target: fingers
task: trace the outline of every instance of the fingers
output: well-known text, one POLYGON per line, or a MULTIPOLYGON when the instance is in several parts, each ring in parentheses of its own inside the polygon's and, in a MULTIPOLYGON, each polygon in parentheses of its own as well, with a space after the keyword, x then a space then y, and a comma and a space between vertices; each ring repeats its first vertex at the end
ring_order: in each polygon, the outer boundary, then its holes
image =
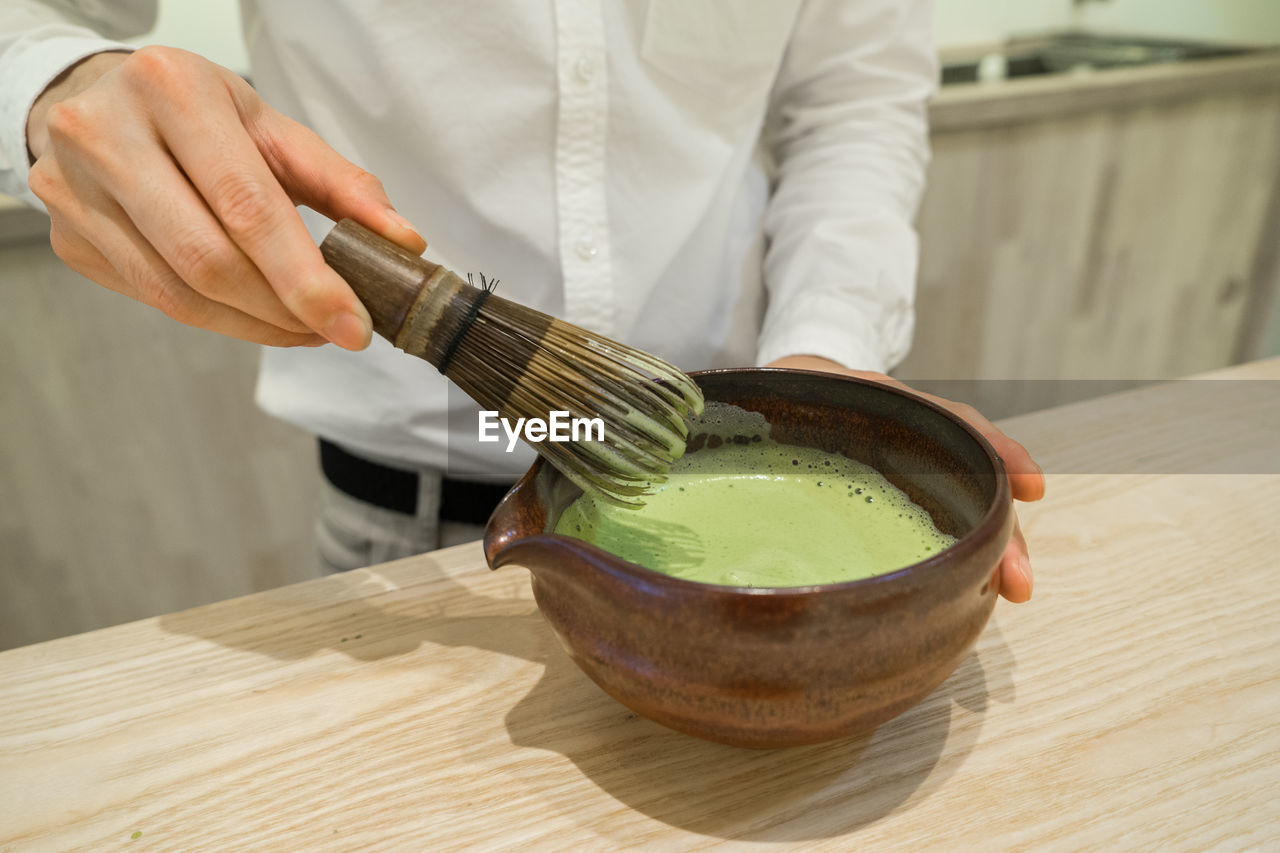
POLYGON ((1015 515, 1014 528, 1001 560, 999 570, 1001 596, 1014 603, 1023 603, 1031 599, 1034 578, 1030 563, 1026 540, 1020 528, 1020 525, 1015 515))
POLYGON ((155 160, 143 180, 149 185, 145 195, 162 203, 131 204, 133 196, 119 196, 125 211, 143 237, 152 245, 172 270, 196 292, 281 328, 299 332, 311 332, 310 328, 288 309, 257 267, 228 236, 176 166, 166 158, 155 160))
MULTIPOLYGON (((774 361, 768 366, 801 369, 824 370, 872 380, 897 387, 929 400, 953 413, 971 425, 990 442, 1004 463, 1015 499, 1026 501, 1038 500, 1043 497, 1045 488, 1043 473, 1023 445, 1007 436, 971 406, 915 390, 900 381, 877 372, 849 370, 820 357, 796 355, 774 361)), ((1015 604, 1029 601, 1033 588, 1033 577, 1026 540, 1015 514, 1013 531, 997 568, 1000 595, 1015 604)))
POLYGON ((1005 466, 1014 499, 1025 501, 1039 501, 1045 494, 1044 473, 1023 445, 1007 436, 972 406, 915 390, 902 382, 882 374, 872 374, 867 372, 851 371, 854 375, 863 375, 881 382, 895 386, 927 399, 957 415, 979 431, 995 449, 1005 466))
POLYGON ((319 137, 266 106, 241 78, 191 53, 152 46, 88 69, 82 87, 52 86, 58 96, 42 97, 37 136, 46 141, 32 176, 32 190, 60 215, 62 249, 79 256, 83 269, 97 269, 106 281, 188 323, 229 330, 238 337, 310 342, 312 330, 347 349, 362 349, 372 337, 369 315, 345 281, 326 265, 293 204, 302 202, 334 218, 351 217, 400 244, 421 253, 426 243, 391 207, 378 181, 332 151, 319 137), (92 261, 75 234, 97 253, 92 261))
POLYGON ((1037 501, 1045 496, 1045 481, 1043 473, 1038 464, 1034 461, 1025 447, 989 424, 991 432, 983 433, 1004 462, 1014 498, 1021 501, 1037 501))
POLYGON ((1042 499, 1045 493, 1044 473, 1023 445, 1006 435, 972 406, 947 400, 931 395, 924 395, 958 415, 979 431, 993 447, 1004 464, 1014 499, 1022 501, 1036 501, 1042 499))
MULTIPOLYGON (((926 395, 964 419, 980 432, 991 444, 1004 463, 1013 496, 1017 501, 1036 501, 1044 497, 1045 486, 1043 473, 1024 446, 1007 436, 971 406, 930 395, 926 395)), ((999 578, 1001 596, 1013 603, 1023 603, 1031 599, 1034 582, 1027 543, 1015 514, 1013 531, 1000 561, 999 578)))
MULTIPOLYGON (((189 107, 199 102, 202 86, 219 81, 215 65, 186 52, 146 48, 125 59, 117 59, 111 71, 96 75, 91 85, 46 107, 42 124, 48 144, 32 170, 29 184, 56 217, 50 239, 74 268, 108 286, 154 306, 180 321, 253 341, 280 345, 315 344, 315 333, 275 294, 256 264, 230 238, 171 157, 168 141, 153 119, 155 114, 172 114, 175 103, 189 107), (161 98, 146 97, 164 89, 161 98)), ((361 347, 369 336, 360 333, 358 318, 356 334, 346 334, 347 346, 361 347)), ((316 265, 328 271, 299 221, 303 241, 316 257, 316 265)), ((276 182, 272 182, 294 219, 299 219, 276 182)), ((351 302, 355 299, 344 283, 332 276, 351 302)), ((236 137, 236 129, 223 126, 222 136, 236 137)), ((237 124, 241 140, 248 134, 237 124)))
POLYGON ((136 67, 140 86, 152 88, 155 96, 147 102, 165 106, 151 111, 151 118, 174 159, 230 239, 256 267, 289 311, 312 329, 344 348, 356 350, 367 346, 371 336, 371 320, 345 281, 326 265, 290 199, 247 133, 223 80, 213 75, 193 77, 174 67, 175 59, 169 52, 138 53, 136 67))
POLYGON ((946 409, 967 422, 988 440, 1004 463, 1014 499, 1025 501, 1039 501, 1045 494, 1044 472, 1021 444, 1007 436, 972 406, 913 389, 906 384, 885 374, 870 371, 848 370, 826 359, 814 356, 798 355, 773 361, 769 366, 821 370, 846 374, 896 387, 928 400, 946 409))
POLYGON ((90 242, 60 216, 52 215, 51 220, 51 244, 55 252, 68 267, 99 284, 157 308, 179 322, 207 329, 232 337, 270 346, 316 346, 326 342, 321 336, 283 329, 200 295, 183 283, 136 231, 116 223, 97 223, 92 230, 102 243, 101 247, 90 242))
MULTIPOLYGON (((971 406, 931 395, 923 395, 956 414, 978 430, 991 444, 1004 463, 1014 499, 1024 501, 1036 501, 1044 497, 1045 486, 1043 473, 1024 446, 1007 436, 971 406)), ((1029 601, 1033 592, 1034 580, 1026 539, 1021 530, 1020 523, 1015 514, 1013 531, 1000 560, 999 571, 1000 595, 1014 604, 1029 601)))
POLYGON ((156 140, 122 127, 119 143, 105 148, 84 145, 81 123, 90 117, 66 118, 66 111, 55 109, 52 132, 63 150, 77 147, 80 157, 67 157, 42 167, 59 170, 73 197, 114 212, 117 205, 176 275, 196 292, 284 330, 309 333, 310 329, 287 309, 252 262, 228 237, 165 150, 156 140))
POLYGON ((312 131, 263 104, 250 123, 251 133, 267 162, 295 203, 305 205, 336 221, 348 217, 410 251, 420 255, 428 244, 407 221, 396 212, 377 178, 343 158, 312 131))

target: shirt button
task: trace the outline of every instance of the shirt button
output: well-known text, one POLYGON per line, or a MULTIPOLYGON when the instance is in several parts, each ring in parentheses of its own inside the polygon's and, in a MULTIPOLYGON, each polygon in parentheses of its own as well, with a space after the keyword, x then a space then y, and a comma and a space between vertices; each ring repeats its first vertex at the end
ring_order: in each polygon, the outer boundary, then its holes
POLYGON ((578 256, 584 260, 592 260, 598 253, 598 249, 595 241, 592 237, 589 236, 578 239, 575 245, 575 250, 578 256))
POLYGON ((595 65, 591 58, 587 56, 582 56, 575 62, 573 67, 574 73, 577 79, 582 82, 588 82, 594 77, 595 69, 595 65))

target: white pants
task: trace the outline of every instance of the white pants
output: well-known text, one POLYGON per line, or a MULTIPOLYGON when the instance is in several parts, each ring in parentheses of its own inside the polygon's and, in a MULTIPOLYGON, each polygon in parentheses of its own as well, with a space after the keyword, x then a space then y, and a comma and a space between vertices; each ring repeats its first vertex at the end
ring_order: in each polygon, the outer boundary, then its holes
POLYGON ((419 471, 417 511, 413 516, 362 502, 338 490, 323 477, 324 502, 314 531, 318 563, 325 572, 340 572, 398 559, 453 545, 480 539, 484 531, 484 525, 439 520, 442 475, 437 471, 419 471))

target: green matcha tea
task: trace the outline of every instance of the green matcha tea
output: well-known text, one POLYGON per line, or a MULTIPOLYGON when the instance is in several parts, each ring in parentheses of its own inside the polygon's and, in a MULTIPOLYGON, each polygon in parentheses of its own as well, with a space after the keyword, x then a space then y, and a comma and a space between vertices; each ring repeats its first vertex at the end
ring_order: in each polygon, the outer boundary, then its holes
POLYGON ((582 539, 622 558, 657 571, 694 581, 749 587, 789 587, 842 582, 894 571, 948 547, 956 539, 938 530, 930 516, 874 469, 843 456, 772 442, 762 416, 722 404, 711 404, 696 429, 710 434, 704 445, 678 460, 666 482, 657 486, 642 508, 621 507, 584 494, 568 507, 553 532, 582 539))

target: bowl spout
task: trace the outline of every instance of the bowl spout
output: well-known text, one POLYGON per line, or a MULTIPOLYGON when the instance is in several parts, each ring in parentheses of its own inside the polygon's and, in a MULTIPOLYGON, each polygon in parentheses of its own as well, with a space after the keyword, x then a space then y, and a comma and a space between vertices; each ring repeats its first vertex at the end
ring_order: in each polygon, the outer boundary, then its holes
POLYGON ((543 539, 536 534, 546 530, 548 509, 546 502, 538 494, 538 475, 544 464, 540 458, 504 497, 490 516, 483 539, 483 549, 488 566, 493 570, 512 562, 528 566, 526 560, 533 559, 540 561, 540 555, 545 552, 545 547, 531 543, 531 539, 543 539))

